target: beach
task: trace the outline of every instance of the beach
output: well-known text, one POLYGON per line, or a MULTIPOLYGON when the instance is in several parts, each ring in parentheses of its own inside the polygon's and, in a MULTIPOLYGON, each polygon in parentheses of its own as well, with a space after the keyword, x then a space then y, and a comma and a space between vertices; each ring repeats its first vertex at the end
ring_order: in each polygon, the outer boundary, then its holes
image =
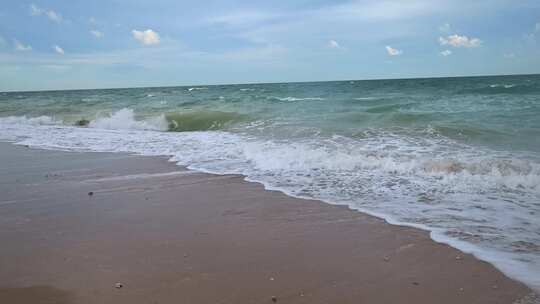
POLYGON ((384 220, 347 208, 314 200, 292 198, 276 191, 266 191, 261 184, 248 182, 240 175, 215 175, 191 171, 175 165, 163 157, 147 157, 118 153, 95 153, 48 151, 2 143, 0 147, 0 243, 0 303, 359 303, 525 303, 534 301, 531 290, 523 284, 508 278, 493 266, 449 246, 434 242, 426 231, 387 224, 384 220))

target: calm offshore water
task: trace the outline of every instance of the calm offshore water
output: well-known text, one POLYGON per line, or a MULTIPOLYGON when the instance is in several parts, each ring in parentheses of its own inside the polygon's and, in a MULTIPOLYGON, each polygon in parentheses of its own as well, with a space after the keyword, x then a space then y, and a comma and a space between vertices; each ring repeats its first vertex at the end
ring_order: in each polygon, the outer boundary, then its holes
POLYGON ((82 151, 130 152, 146 155, 169 155, 180 164, 194 169, 221 174, 237 173, 294 196, 321 199, 386 218, 389 222, 414 226, 431 230, 433 239, 445 242, 493 263, 506 273, 540 289, 540 75, 489 77, 295 83, 68 91, 0 93, 0 140, 51 149, 82 151))

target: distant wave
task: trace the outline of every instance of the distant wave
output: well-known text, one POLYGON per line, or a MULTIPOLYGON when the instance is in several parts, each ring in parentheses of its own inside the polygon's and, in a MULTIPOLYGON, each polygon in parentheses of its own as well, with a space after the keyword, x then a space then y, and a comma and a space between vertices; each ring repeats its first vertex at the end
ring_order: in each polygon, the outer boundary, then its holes
POLYGON ((532 83, 526 82, 521 83, 496 83, 481 87, 464 89, 461 93, 465 93, 468 94, 472 93, 481 94, 488 94, 486 95, 495 94, 531 94, 540 93, 540 87, 532 83))
POLYGON ((282 101, 295 101, 314 100, 325 100, 325 98, 317 97, 302 97, 304 98, 296 97, 278 97, 270 96, 269 99, 274 99, 282 101))
POLYGON ((493 84, 489 86, 492 88, 498 88, 500 87, 505 88, 507 89, 512 88, 516 86, 515 84, 493 84))
POLYGON ((366 101, 377 100, 380 98, 374 97, 357 97, 352 99, 360 101, 366 101))
POLYGON ((187 90, 189 91, 202 90, 206 90, 209 88, 205 87, 192 87, 187 90))

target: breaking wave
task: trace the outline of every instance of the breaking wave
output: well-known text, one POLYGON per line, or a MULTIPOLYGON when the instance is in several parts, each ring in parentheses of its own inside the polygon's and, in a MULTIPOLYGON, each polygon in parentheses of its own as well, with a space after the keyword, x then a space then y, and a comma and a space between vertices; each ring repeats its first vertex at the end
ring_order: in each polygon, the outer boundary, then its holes
POLYGON ((137 117, 136 113, 131 109, 125 108, 107 115, 101 115, 92 120, 88 120, 84 118, 79 119, 74 122, 70 122, 59 120, 49 116, 30 117, 22 116, 13 116, 0 118, 0 123, 7 124, 51 125, 73 125, 97 129, 120 130, 140 130, 163 131, 177 132, 196 131, 221 130, 239 123, 248 122, 252 120, 249 115, 232 112, 208 111, 197 111, 171 112, 148 117, 137 117))

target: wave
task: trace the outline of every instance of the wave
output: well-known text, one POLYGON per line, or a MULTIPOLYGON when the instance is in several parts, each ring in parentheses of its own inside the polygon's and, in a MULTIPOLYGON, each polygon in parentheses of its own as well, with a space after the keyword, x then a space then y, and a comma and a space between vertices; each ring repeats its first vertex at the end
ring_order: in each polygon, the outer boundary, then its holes
POLYGON ((302 98, 298 97, 281 97, 269 96, 268 99, 272 99, 282 101, 287 101, 291 102, 296 101, 305 101, 309 100, 320 101, 325 100, 325 98, 317 97, 306 97, 302 98))
POLYGON ((168 125, 168 131, 180 132, 189 131, 219 130, 238 123, 250 121, 251 119, 248 115, 232 112, 208 111, 197 111, 193 112, 168 113, 164 115, 168 125))
POLYGON ((499 88, 501 87, 507 89, 512 88, 516 86, 515 84, 493 84, 488 87, 495 88, 499 88))
POLYGON ((540 93, 540 86, 538 83, 530 82, 524 82, 522 83, 496 83, 474 88, 471 88, 463 90, 462 93, 471 94, 484 94, 488 95, 497 94, 535 94, 540 93))
POLYGON ((189 91, 203 90, 207 90, 209 88, 205 87, 192 87, 187 90, 189 91))
POLYGON ((484 139, 488 140, 491 139, 495 140, 510 136, 502 130, 496 130, 490 129, 471 126, 451 126, 446 125, 442 126, 436 126, 432 128, 439 134, 446 137, 453 138, 458 138, 479 139, 484 139))
POLYGON ((41 125, 67 125, 97 129, 118 130, 134 130, 179 132, 194 131, 221 130, 239 123, 253 121, 249 115, 232 112, 208 111, 173 112, 160 114, 152 117, 137 117, 133 109, 125 108, 107 115, 97 117, 91 120, 84 117, 73 122, 58 120, 52 117, 46 116, 33 117, 21 116, 13 116, 0 118, 0 123, 6 124, 41 125))
POLYGON ((382 99, 378 97, 357 97, 352 99, 355 99, 353 100, 362 101, 372 101, 382 99))
POLYGON ((96 119, 89 122, 88 127, 93 128, 105 129, 124 130, 146 130, 163 131, 167 131, 168 129, 167 123, 163 115, 146 120, 136 120, 135 117, 134 110, 125 108, 118 111, 107 117, 96 118, 96 119))
POLYGON ((370 113, 389 113, 399 111, 397 110, 407 109, 414 105, 414 103, 410 103, 406 104, 394 104, 375 106, 367 109, 365 112, 370 113))
MULTIPOLYGON (((454 187, 457 179, 462 179, 459 186, 468 187, 472 183, 478 186, 490 187, 496 184, 515 190, 527 190, 540 194, 540 165, 513 159, 487 159, 480 156, 452 155, 445 157, 421 156, 414 153, 390 153, 386 151, 378 151, 378 147, 387 145, 376 142, 380 140, 367 140, 373 147, 368 150, 359 148, 358 143, 347 138, 348 144, 344 147, 339 147, 345 142, 334 143, 320 146, 314 143, 291 143, 285 144, 268 141, 264 143, 249 144, 245 146, 244 153, 248 161, 258 168, 265 171, 280 172, 288 171, 299 172, 321 172, 336 171, 341 173, 360 174, 371 172, 377 172, 397 176, 415 177, 429 180, 436 179, 440 186, 447 183, 454 187)), ((402 146, 412 146, 398 138, 391 139, 387 138, 382 140, 396 143, 400 141, 402 146)), ((426 142, 426 147, 434 145, 426 142)))

